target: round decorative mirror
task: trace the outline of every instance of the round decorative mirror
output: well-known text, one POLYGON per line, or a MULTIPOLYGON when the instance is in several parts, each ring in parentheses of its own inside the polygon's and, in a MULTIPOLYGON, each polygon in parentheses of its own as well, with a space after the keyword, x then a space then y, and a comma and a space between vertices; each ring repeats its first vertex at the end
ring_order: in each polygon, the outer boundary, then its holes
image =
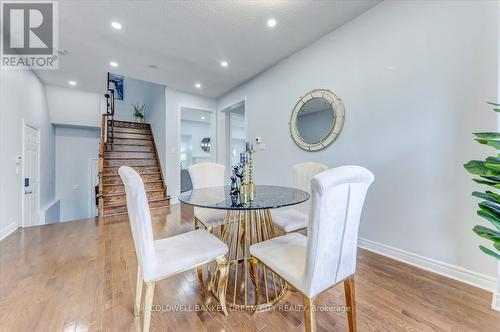
POLYGON ((344 124, 345 110, 344 105, 341 99, 335 95, 332 91, 324 89, 317 89, 311 91, 300 99, 293 109, 289 123, 291 136, 296 145, 305 150, 310 151, 317 151, 325 148, 333 142, 340 133, 344 124))

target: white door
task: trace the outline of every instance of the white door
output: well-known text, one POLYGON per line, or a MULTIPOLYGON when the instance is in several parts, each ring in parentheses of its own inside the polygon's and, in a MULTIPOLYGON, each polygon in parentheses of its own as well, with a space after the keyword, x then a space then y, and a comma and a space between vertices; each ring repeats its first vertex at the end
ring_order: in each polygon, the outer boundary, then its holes
POLYGON ((95 187, 99 185, 98 168, 98 159, 94 158, 90 158, 89 161, 89 217, 96 217, 98 214, 98 209, 96 195, 96 191, 95 187))
POLYGON ((24 165, 23 169, 24 179, 23 183, 24 197, 24 227, 34 226, 39 224, 39 143, 39 130, 28 125, 25 125, 24 132, 24 165))

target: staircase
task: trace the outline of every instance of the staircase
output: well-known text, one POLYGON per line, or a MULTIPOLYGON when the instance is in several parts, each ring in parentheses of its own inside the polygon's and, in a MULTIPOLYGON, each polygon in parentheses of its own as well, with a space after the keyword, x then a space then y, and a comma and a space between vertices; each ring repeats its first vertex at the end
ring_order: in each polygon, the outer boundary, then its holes
POLYGON ((133 168, 142 176, 150 208, 169 206, 170 198, 166 194, 166 188, 152 132, 149 124, 143 123, 129 122, 103 118, 103 122, 107 125, 105 137, 103 141, 101 157, 99 215, 103 217, 127 213, 125 190, 118 172, 119 167, 125 165, 133 168))

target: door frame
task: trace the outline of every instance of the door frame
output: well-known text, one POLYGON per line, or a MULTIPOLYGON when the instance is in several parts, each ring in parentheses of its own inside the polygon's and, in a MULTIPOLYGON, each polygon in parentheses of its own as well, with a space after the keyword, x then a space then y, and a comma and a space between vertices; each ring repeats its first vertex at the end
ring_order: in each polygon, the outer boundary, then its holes
POLYGON ((230 113, 230 112, 240 104, 244 104, 245 113, 245 117, 244 121, 245 125, 245 140, 248 141, 248 124, 247 101, 247 96, 240 97, 242 98, 237 98, 233 101, 218 109, 218 111, 221 115, 219 124, 222 130, 222 134, 223 142, 220 143, 224 148, 219 150, 223 152, 219 154, 226 168, 226 178, 228 179, 231 174, 231 157, 228 153, 229 149, 230 151, 231 143, 230 113))
POLYGON ((215 109, 201 107, 198 105, 185 103, 187 104, 179 104, 177 112, 178 112, 178 118, 177 127, 178 131, 177 140, 177 157, 178 172, 177 176, 179 180, 179 192, 181 188, 181 175, 180 160, 181 138, 181 115, 183 109, 193 109, 208 112, 210 112, 212 117, 211 124, 211 162, 217 162, 217 151, 218 153, 217 144, 217 131, 218 123, 217 110, 215 109))
POLYGON ((39 182, 37 188, 38 211, 36 211, 37 215, 37 221, 35 225, 28 225, 31 226, 35 226, 40 225, 41 218, 40 213, 40 192, 41 174, 40 170, 41 146, 41 128, 32 122, 26 121, 23 117, 22 122, 22 149, 21 156, 22 160, 21 173, 21 221, 21 227, 27 227, 25 217, 25 195, 24 191, 25 169, 25 151, 26 143, 25 141, 26 127, 30 127, 38 131, 38 155, 36 168, 38 173, 38 180, 39 182))
MULTIPOLYGON (((92 169, 93 163, 96 163, 98 167, 98 158, 88 158, 88 181, 87 185, 89 193, 88 214, 91 218, 97 217, 99 215, 96 211, 97 208, 95 204, 96 203, 95 196, 95 189, 92 182, 93 182, 93 174, 92 169)), ((96 175, 98 176, 98 169, 96 175)))

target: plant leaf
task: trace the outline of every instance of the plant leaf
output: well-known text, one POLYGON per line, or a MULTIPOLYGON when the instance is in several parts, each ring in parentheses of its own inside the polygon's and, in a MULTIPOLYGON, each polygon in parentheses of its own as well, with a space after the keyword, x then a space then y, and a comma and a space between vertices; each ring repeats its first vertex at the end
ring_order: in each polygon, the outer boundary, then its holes
POLYGON ((495 188, 500 189, 500 183, 493 182, 480 179, 474 179, 472 180, 479 184, 482 184, 494 187, 495 188))
POLYGON ((487 140, 491 139, 495 140, 496 139, 500 139, 500 133, 498 132, 481 132, 477 133, 472 133, 478 138, 483 139, 487 139, 487 140))
POLYGON ((483 210, 478 210, 476 214, 486 219, 494 226, 500 231, 500 223, 499 219, 487 211, 483 210))
POLYGON ((496 258, 498 260, 500 260, 500 254, 496 253, 493 251, 481 245, 479 247, 481 251, 482 251, 486 254, 496 258))
POLYGON ((492 102, 488 102, 486 103, 494 106, 500 106, 500 104, 492 102))
POLYGON ((480 225, 476 225, 473 229, 474 232, 479 236, 495 243, 500 243, 500 232, 494 230, 480 225))
POLYGON ((490 202, 486 201, 482 201, 484 202, 479 203, 479 207, 484 210, 488 211, 495 215, 500 221, 500 208, 497 204, 490 202))
POLYGON ((472 197, 473 196, 486 200, 496 203, 500 203, 500 195, 497 194, 490 191, 483 192, 475 191, 472 193, 472 197))
POLYGON ((500 150, 500 141, 496 140, 486 139, 482 139, 476 138, 475 140, 481 144, 484 144, 492 147, 496 149, 496 150, 500 150))
POLYGON ((500 175, 496 171, 485 167, 485 162, 483 161, 476 160, 472 160, 463 165, 468 172, 472 174, 487 177, 494 177, 498 175, 500 175))

